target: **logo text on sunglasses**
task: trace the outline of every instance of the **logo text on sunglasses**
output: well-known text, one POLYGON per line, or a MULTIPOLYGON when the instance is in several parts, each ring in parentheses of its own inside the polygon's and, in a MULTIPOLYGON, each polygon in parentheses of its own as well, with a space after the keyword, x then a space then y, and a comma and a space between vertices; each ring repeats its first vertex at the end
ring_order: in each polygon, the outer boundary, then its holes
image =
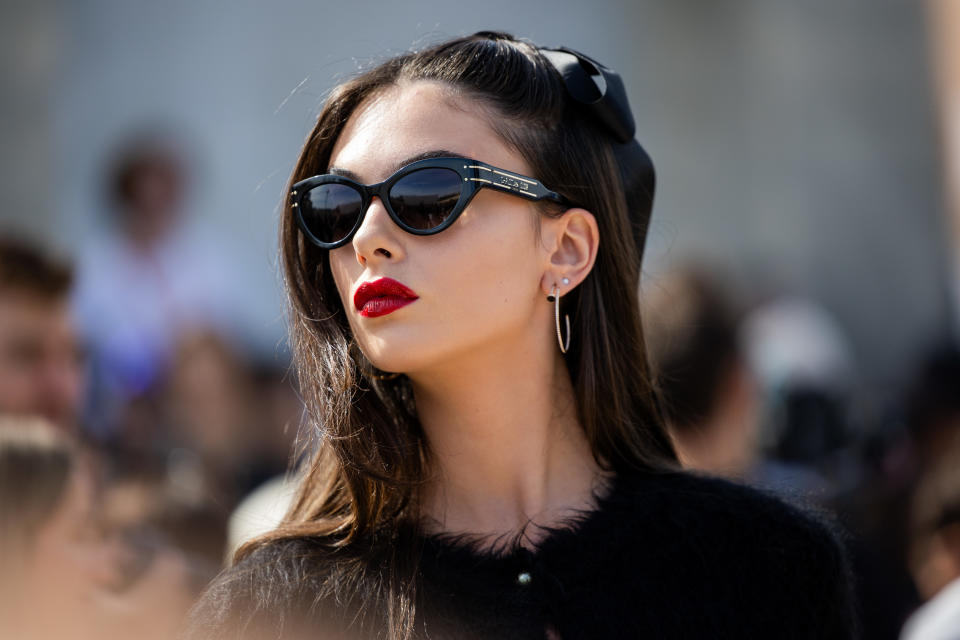
POLYGON ((475 178, 474 181, 486 182, 492 185, 506 188, 517 193, 533 197, 537 197, 533 194, 528 192, 531 185, 535 184, 535 182, 494 169, 478 165, 465 165, 465 168, 473 168, 497 175, 492 175, 493 180, 488 180, 481 178, 475 178))

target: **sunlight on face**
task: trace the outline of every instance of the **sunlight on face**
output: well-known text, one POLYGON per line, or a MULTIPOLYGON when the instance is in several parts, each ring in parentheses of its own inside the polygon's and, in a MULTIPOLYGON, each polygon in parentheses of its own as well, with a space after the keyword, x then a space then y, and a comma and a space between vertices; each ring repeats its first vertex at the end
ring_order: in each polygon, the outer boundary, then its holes
MULTIPOLYGON (((453 226, 434 236, 414 236, 395 226, 378 198, 374 200, 352 242, 330 253, 330 265, 356 340, 372 363, 383 370, 410 373, 445 370, 474 357, 485 357, 500 349, 515 354, 529 347, 531 332, 542 333, 545 328, 532 321, 538 300, 542 303, 541 278, 549 266, 549 252, 536 242, 536 210, 530 202, 485 188, 479 192, 453 226), (354 305, 353 295, 360 284, 387 276, 404 284, 419 297, 415 302, 381 317, 362 317, 354 305)), ((360 107, 350 118, 331 154, 331 166, 351 171, 367 184, 382 181, 416 154, 441 149, 529 176, 531 171, 518 153, 510 149, 491 128, 480 109, 439 83, 420 81, 393 86, 360 107)))

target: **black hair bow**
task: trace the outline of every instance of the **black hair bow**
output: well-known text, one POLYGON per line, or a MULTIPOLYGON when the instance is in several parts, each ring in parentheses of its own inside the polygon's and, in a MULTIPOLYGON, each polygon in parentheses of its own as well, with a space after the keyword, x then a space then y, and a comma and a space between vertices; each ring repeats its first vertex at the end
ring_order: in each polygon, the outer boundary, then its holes
POLYGON ((656 180, 652 160, 640 144, 634 139, 635 125, 624 86, 619 74, 580 52, 564 47, 554 49, 541 48, 540 52, 555 68, 563 79, 568 95, 585 111, 603 125, 619 144, 614 145, 614 152, 619 166, 635 241, 641 258, 643 253, 647 228, 651 213, 656 180))
POLYGON ((633 139, 635 132, 635 123, 631 112, 622 80, 616 72, 583 54, 567 48, 562 47, 557 49, 540 49, 541 53, 546 57, 562 76, 568 93, 572 98, 589 110, 594 117, 606 126, 615 139, 620 143, 626 143, 633 139))

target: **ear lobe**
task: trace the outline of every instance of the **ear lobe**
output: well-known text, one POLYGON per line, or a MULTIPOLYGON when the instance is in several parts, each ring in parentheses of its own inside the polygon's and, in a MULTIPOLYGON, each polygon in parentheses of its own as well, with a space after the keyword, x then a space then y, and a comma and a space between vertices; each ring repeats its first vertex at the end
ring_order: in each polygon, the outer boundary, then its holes
POLYGON ((554 237, 555 241, 553 250, 550 255, 550 272, 544 275, 544 284, 547 292, 555 285, 560 288, 560 294, 564 295, 582 282, 590 272, 594 264, 599 246, 599 233, 594 214, 582 208, 571 208, 558 218, 554 219, 555 232, 554 237), (564 277, 570 280, 568 284, 563 282, 564 277))

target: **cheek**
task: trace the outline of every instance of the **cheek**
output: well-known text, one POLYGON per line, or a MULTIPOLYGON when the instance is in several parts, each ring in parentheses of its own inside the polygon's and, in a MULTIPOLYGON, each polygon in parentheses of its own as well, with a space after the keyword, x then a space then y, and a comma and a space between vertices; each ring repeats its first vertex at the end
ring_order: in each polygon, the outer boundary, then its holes
POLYGON ((494 314, 503 308, 518 302, 517 298, 529 292, 529 284, 534 277, 532 265, 524 260, 519 260, 510 242, 491 245, 486 251, 478 251, 469 256, 461 256, 461 268, 448 271, 444 274, 447 288, 457 293, 461 304, 451 304, 451 310, 475 313, 494 314))
POLYGON ((459 333, 466 330, 480 340, 489 334, 516 329, 523 330, 529 321, 539 287, 539 281, 542 270, 532 232, 519 225, 510 225, 511 233, 477 233, 474 242, 458 243, 460 249, 454 253, 445 255, 444 264, 438 266, 436 273, 442 323, 437 330, 459 333))
POLYGON ((353 250, 349 245, 332 251, 329 255, 328 264, 339 294, 344 309, 350 309, 349 292, 362 267, 357 263, 353 250))
POLYGON ((466 216, 457 238, 460 249, 450 258, 452 271, 460 273, 463 279, 469 279, 472 285, 508 292, 516 285, 526 285, 540 274, 542 258, 539 251, 530 212, 522 207, 505 208, 498 210, 489 208, 477 210, 474 216, 466 216))

